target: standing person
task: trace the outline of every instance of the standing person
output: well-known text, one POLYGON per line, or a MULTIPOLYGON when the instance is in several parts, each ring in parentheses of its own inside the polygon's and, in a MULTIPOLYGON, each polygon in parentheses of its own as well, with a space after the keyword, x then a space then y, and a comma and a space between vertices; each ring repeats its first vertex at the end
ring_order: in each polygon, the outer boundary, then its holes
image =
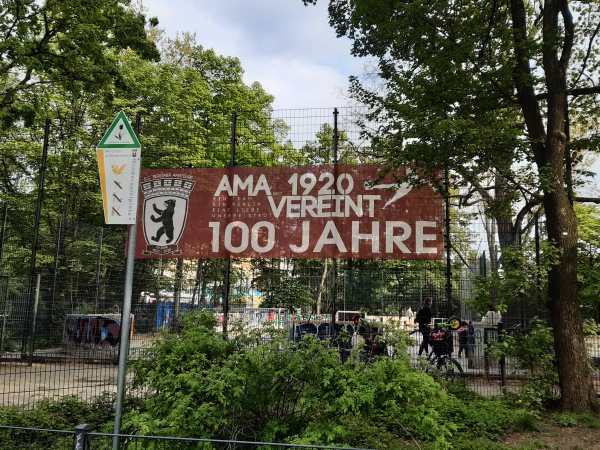
POLYGON ((422 306, 419 310, 416 315, 415 322, 418 323, 419 329, 422 335, 422 341, 418 353, 419 357, 425 351, 426 356, 428 352, 430 329, 429 323, 430 324, 432 319, 432 315, 431 308, 432 302, 431 298, 427 297, 424 301, 422 306))
POLYGON ((475 353, 475 329, 472 321, 469 321, 468 326, 468 330, 469 350, 469 357, 473 357, 475 353))
POLYGON ((461 325, 458 331, 458 335, 459 347, 458 358, 464 353, 467 358, 470 356, 469 347, 468 348, 469 342, 469 330, 465 321, 461 321, 461 325))
POLYGON ((481 321, 485 327, 497 327, 498 323, 502 321, 502 316, 500 312, 496 310, 493 304, 489 304, 489 309, 487 313, 483 317, 481 321))
POLYGON ((408 328, 409 328, 414 325, 415 314, 412 310, 410 306, 409 306, 404 313, 405 321, 404 325, 408 328))

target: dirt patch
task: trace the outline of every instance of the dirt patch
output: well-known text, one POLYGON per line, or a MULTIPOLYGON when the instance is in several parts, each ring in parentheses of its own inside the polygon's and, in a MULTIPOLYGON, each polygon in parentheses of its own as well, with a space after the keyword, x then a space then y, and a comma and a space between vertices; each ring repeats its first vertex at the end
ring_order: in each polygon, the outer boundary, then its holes
POLYGON ((592 428, 586 425, 562 426, 557 425, 545 420, 540 430, 541 431, 517 433, 506 436, 501 441, 509 448, 547 449, 550 450, 600 450, 600 428, 592 428))

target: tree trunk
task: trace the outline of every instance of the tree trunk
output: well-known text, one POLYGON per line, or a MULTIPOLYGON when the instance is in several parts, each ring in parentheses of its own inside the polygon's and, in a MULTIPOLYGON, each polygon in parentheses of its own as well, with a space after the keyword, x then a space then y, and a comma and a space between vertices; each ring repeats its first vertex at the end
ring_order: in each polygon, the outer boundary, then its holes
POLYGON ((578 412, 598 409, 598 400, 589 369, 589 357, 586 350, 577 289, 577 223, 574 210, 567 197, 565 190, 561 188, 545 195, 544 200, 547 222, 548 236, 551 242, 555 242, 559 250, 559 262, 549 271, 549 307, 554 339, 554 344, 558 365, 558 371, 562 406, 564 410, 578 412))
POLYGON ((569 200, 565 188, 565 168, 566 143, 565 122, 568 109, 567 92, 567 70, 571 55, 575 30, 571 13, 567 2, 545 1, 542 10, 543 38, 542 52, 547 94, 547 110, 544 117, 530 77, 534 74, 530 62, 527 11, 524 0, 511 0, 511 11, 515 56, 514 80, 536 163, 542 184, 548 239, 558 249, 558 261, 549 271, 548 304, 552 324, 563 410, 580 411, 598 410, 599 405, 590 374, 588 356, 586 351, 577 288, 577 222, 573 206, 569 200), (547 124, 544 130, 544 118, 547 124), (562 42, 556 38, 562 37, 562 42))
POLYGON ((316 305, 316 313, 318 316, 321 312, 322 297, 325 288, 325 284, 327 276, 328 270, 327 259, 324 259, 324 265, 321 280, 318 291, 316 305))

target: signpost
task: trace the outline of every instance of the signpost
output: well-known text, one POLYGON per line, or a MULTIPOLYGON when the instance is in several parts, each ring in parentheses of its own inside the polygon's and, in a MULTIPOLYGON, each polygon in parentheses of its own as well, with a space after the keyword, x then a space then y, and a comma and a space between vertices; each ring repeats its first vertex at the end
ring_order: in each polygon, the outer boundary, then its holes
POLYGON ((141 145, 128 120, 122 110, 110 126, 98 145, 97 150, 99 169, 105 219, 106 224, 125 224, 129 225, 128 245, 120 338, 116 405, 113 444, 113 450, 119 449, 119 437, 122 415, 122 405, 124 396, 126 379, 126 363, 129 347, 130 325, 133 278, 133 268, 135 257, 136 235, 136 226, 141 159, 141 145))
POLYGON ((137 215, 137 207, 141 161, 141 145, 130 124, 122 110, 117 116, 100 142, 97 147, 97 151, 105 219, 105 224, 135 224, 137 215))

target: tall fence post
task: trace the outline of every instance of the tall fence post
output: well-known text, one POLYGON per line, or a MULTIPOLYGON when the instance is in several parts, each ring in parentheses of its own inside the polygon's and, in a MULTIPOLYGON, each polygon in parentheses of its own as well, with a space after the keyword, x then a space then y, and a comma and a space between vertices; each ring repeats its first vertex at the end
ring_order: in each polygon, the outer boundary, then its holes
POLYGON ((6 329, 8 316, 8 304, 10 292, 10 282, 11 278, 7 276, 5 277, 0 277, 5 284, 5 288, 0 297, 2 298, 2 308, 1 313, 2 323, 0 331, 0 352, 4 352, 4 342, 6 333, 6 329))
MULTIPOLYGON (((329 329, 330 336, 335 334, 335 318, 337 306, 336 304, 337 290, 337 258, 332 258, 332 300, 331 323, 332 325, 329 329)), ((334 114, 333 141, 333 161, 334 181, 337 181, 338 171, 338 148, 339 144, 338 123, 338 118, 339 112, 337 108, 334 108, 333 116, 334 114)))
POLYGON ((98 254, 97 258, 96 279, 96 289, 95 304, 95 308, 94 312, 98 314, 100 310, 99 306, 100 290, 100 278, 102 259, 103 235, 103 228, 100 228, 99 236, 98 241, 98 254))
POLYGON ((59 216, 57 223, 56 239, 53 270, 53 279, 51 300, 50 309, 50 317, 53 318, 54 316, 54 310, 58 278, 59 266, 60 251, 61 243, 62 236, 61 236, 63 225, 63 216, 59 216))
MULTIPOLYGON (((45 175, 47 167, 47 158, 49 142, 50 119, 47 118, 45 124, 43 149, 41 165, 39 175, 38 194, 35 219, 34 224, 34 232, 32 242, 30 265, 30 274, 31 280, 29 286, 29 291, 31 294, 31 284, 35 275, 38 244, 38 239, 41 216, 42 205, 44 197, 44 191, 45 175)), ((32 310, 34 306, 35 299, 31 299, 33 300, 28 304, 25 317, 25 328, 22 340, 21 349, 21 357, 24 361, 27 356, 27 337, 30 333, 33 334, 33 330, 28 329, 31 319, 32 310)))
POLYGON ((3 205, 2 224, 0 242, 0 273, 1 273, 3 262, 4 251, 4 247, 6 232, 7 223, 8 205, 5 201, 3 205))
POLYGON ((95 427, 89 424, 81 424, 76 427, 74 436, 73 445, 73 450, 91 450, 91 435, 89 434, 95 427))
MULTIPOLYGON (((506 360, 505 356, 502 356, 499 361, 500 374, 502 387, 507 387, 506 364, 506 360)), ((499 322, 497 326, 498 326, 498 342, 503 342, 503 334, 504 326, 503 322, 499 322)))
POLYGON ((34 228, 34 234, 32 242, 32 246, 30 268, 30 273, 32 277, 35 273, 36 261, 38 245, 38 239, 42 205, 44 196, 44 191, 45 175, 47 167, 47 158, 49 142, 50 119, 47 118, 45 124, 43 149, 42 158, 39 176, 38 195, 34 228))
MULTIPOLYGON (((228 319, 230 295, 231 273, 231 256, 229 255, 226 261, 226 270, 224 284, 223 318, 223 337, 226 341, 228 337, 228 319)), ((232 124, 230 146, 230 168, 235 167, 236 145, 237 121, 237 113, 233 111, 232 118, 232 124)), ((228 195, 228 203, 232 198, 228 195)))
POLYGON ((447 317, 452 316, 452 279, 451 256, 450 226, 450 210, 449 173, 447 168, 444 175, 445 215, 445 231, 446 263, 446 277, 447 317))
POLYGON ((36 330, 38 311, 39 306, 41 274, 37 274, 35 291, 34 298, 33 314, 32 325, 32 329, 30 345, 29 360, 29 365, 31 368, 33 361, 33 356, 35 349, 36 330))

